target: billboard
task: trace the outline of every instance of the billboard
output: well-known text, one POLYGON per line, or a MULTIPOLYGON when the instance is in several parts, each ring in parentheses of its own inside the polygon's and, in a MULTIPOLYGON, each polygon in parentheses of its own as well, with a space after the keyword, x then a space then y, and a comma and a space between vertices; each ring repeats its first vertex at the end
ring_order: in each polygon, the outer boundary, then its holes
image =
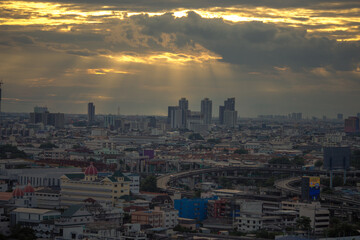
POLYGON ((309 198, 312 200, 318 200, 320 195, 320 177, 309 177, 309 198))
POLYGON ((343 169, 348 169, 350 166, 350 159, 351 151, 349 147, 328 147, 324 148, 324 168, 328 170, 343 169))

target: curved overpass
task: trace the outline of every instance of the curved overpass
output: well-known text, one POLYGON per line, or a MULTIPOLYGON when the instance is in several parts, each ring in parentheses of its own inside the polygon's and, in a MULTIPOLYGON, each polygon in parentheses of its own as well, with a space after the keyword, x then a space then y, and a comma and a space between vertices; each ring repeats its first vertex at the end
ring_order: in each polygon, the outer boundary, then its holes
POLYGON ((199 175, 207 173, 226 172, 247 171, 268 172, 272 172, 291 173, 299 175, 300 174, 307 174, 316 175, 325 174, 328 172, 321 170, 304 170, 300 168, 287 168, 289 167, 280 168, 257 166, 227 166, 225 167, 219 167, 199 169, 195 170, 168 174, 158 177, 157 182, 157 186, 161 189, 166 190, 169 188, 168 184, 172 181, 183 178, 188 177, 199 175))
POLYGON ((326 173, 326 171, 316 170, 305 170, 297 168, 277 168, 269 167, 247 166, 228 166, 226 167, 208 168, 200 169, 189 171, 168 174, 158 177, 157 181, 157 185, 159 189, 166 190, 169 188, 168 184, 172 181, 183 178, 195 176, 208 173, 227 172, 246 171, 269 172, 294 173, 292 174, 312 174, 317 175, 326 173))
MULTIPOLYGON (((294 178, 289 178, 276 181, 274 185, 278 189, 283 191, 289 193, 296 195, 301 195, 301 190, 298 188, 293 186, 295 183, 301 181, 301 177, 292 177, 294 178)), ((328 194, 321 193, 321 198, 328 202, 333 202, 341 204, 345 203, 349 206, 345 207, 351 209, 356 209, 360 212, 360 201, 354 199, 328 194)), ((338 208, 338 206, 333 206, 329 205, 329 208, 338 208)))
MULTIPOLYGON (((208 173, 226 172, 243 171, 253 171, 255 170, 261 172, 272 172, 291 173, 299 175, 305 174, 308 175, 316 175, 327 174, 327 171, 321 170, 307 170, 291 168, 278 168, 260 167, 238 166, 236 167, 228 167, 212 168, 208 168, 176 173, 168 174, 161 176, 157 178, 157 184, 158 188, 166 191, 172 189, 169 185, 170 182, 183 178, 195 176, 208 173)), ((276 181, 274 185, 277 189, 296 195, 301 195, 301 191, 298 187, 293 187, 294 183, 300 181, 302 177, 293 177, 276 181)), ((344 197, 336 196, 328 194, 321 194, 321 198, 329 202, 344 203, 348 204, 350 207, 354 206, 360 208, 360 201, 344 197)), ((358 171, 354 172, 358 174, 358 171)))

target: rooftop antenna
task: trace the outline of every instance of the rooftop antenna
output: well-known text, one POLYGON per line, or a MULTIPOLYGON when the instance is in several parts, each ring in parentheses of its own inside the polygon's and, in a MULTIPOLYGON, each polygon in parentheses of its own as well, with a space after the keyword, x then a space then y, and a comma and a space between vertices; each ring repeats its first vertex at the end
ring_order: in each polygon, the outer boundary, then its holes
POLYGON ((117 111, 117 115, 120 116, 120 106, 118 106, 117 111))

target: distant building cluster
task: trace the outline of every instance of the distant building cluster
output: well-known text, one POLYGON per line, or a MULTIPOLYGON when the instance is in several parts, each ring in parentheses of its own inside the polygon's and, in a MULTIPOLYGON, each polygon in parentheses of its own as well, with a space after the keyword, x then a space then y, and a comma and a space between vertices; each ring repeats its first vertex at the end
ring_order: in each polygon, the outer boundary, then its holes
MULTIPOLYGON (((212 101, 208 98, 203 99, 201 102, 201 111, 199 112, 192 111, 188 109, 189 104, 187 98, 180 98, 178 106, 168 106, 168 122, 172 129, 187 129, 195 131, 208 130, 209 125, 213 123, 212 116, 212 101)), ((219 106, 219 124, 229 128, 234 128, 237 124, 237 111, 235 111, 235 98, 229 98, 224 102, 224 106, 219 106)))
POLYGON ((38 107, 34 107, 34 112, 30 114, 30 123, 35 124, 41 123, 45 126, 48 125, 52 126, 56 128, 64 128, 65 122, 65 118, 64 113, 50 113, 47 108, 48 107, 40 107, 36 106, 38 107))

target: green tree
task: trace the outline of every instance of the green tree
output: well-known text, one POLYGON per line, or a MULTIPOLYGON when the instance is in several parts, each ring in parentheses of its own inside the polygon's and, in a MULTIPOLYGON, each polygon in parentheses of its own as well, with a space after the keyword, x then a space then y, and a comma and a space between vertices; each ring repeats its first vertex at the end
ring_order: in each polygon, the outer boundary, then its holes
POLYGON ((280 235, 282 233, 274 232, 269 232, 265 230, 261 229, 263 230, 259 230, 255 232, 257 238, 272 239, 274 239, 276 235, 280 235))
POLYGON ((39 148, 42 149, 50 149, 57 148, 59 147, 54 144, 49 142, 48 142, 46 143, 41 144, 39 148))
POLYGON ((286 157, 276 157, 278 158, 273 158, 269 160, 269 163, 272 164, 289 164, 291 163, 289 159, 286 157))
POLYGON ((316 167, 321 167, 323 165, 323 161, 319 160, 317 160, 314 165, 316 167))
POLYGON ((0 145, 0 158, 5 159, 10 158, 8 159, 21 158, 26 158, 27 156, 25 152, 21 151, 15 146, 13 146, 8 144, 6 145, 0 145))
POLYGON ((343 186, 343 177, 339 176, 335 176, 333 179, 333 187, 336 187, 343 186))
POLYGON ((221 139, 208 139, 207 141, 208 143, 217 144, 221 143, 221 139))
POLYGON ((248 154, 248 151, 244 149, 238 149, 233 152, 236 154, 248 154))
POLYGON ((325 235, 326 235, 329 237, 339 237, 354 236, 358 235, 359 226, 354 225, 354 224, 342 222, 340 219, 336 218, 331 218, 330 221, 330 227, 325 231, 325 235))
POLYGON ((269 235, 268 231, 264 230, 260 230, 256 231, 256 238, 268 238, 269 236, 269 235))
POLYGON ((189 135, 188 139, 191 140, 204 140, 204 138, 198 133, 191 133, 193 134, 189 135))
POLYGON ((275 178, 273 177, 268 178, 264 183, 265 188, 266 187, 270 187, 274 186, 275 180, 275 178))
POLYGON ((199 189, 198 189, 194 191, 194 198, 200 198, 201 196, 201 192, 203 192, 199 189))
POLYGON ((360 169, 360 150, 357 150, 353 151, 353 152, 351 156, 351 160, 350 165, 356 169, 360 169))
POLYGON ((229 189, 232 188, 232 182, 231 180, 226 178, 227 177, 220 177, 218 181, 221 187, 229 189))
POLYGON ((305 159, 301 157, 297 156, 290 162, 294 165, 299 166, 304 166, 305 164, 305 159))
POLYGON ((297 228, 300 230, 309 231, 311 230, 311 220, 310 218, 305 216, 300 216, 302 217, 299 217, 296 221, 297 228))
POLYGON ((11 232, 10 239, 12 238, 26 240, 33 240, 37 239, 35 233, 33 229, 26 227, 22 227, 19 225, 14 226, 16 227, 11 228, 11 232))
POLYGON ((76 144, 72 146, 72 149, 80 149, 82 147, 78 144, 76 144))
POLYGON ((141 181, 140 187, 141 191, 156 192, 158 191, 157 184, 157 179, 155 175, 150 175, 141 181))

